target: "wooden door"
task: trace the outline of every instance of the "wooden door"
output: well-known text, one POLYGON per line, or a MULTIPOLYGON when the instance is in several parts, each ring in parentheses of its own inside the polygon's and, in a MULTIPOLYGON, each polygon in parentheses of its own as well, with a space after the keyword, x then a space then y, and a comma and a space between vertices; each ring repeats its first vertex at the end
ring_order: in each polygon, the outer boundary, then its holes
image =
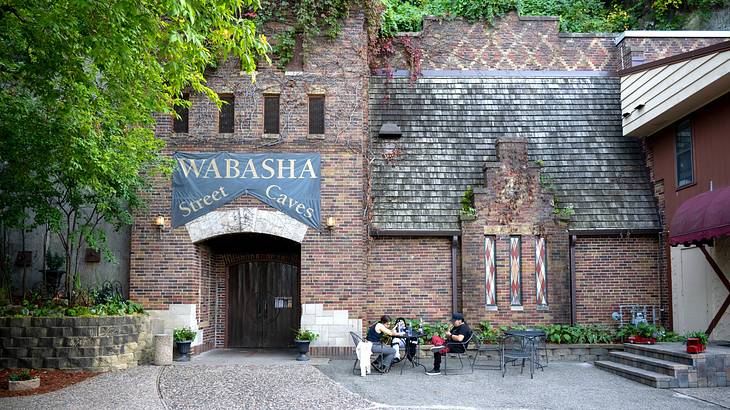
POLYGON ((299 293, 299 274, 298 267, 278 262, 259 261, 243 263, 229 268, 228 347, 287 347, 293 344, 294 329, 299 327, 300 310, 299 293))

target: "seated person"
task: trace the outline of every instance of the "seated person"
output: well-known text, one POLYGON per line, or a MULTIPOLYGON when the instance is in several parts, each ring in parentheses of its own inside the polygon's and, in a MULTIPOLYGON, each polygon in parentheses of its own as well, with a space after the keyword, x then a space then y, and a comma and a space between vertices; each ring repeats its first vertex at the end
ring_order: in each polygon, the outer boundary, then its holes
MULTIPOLYGON (((443 345, 448 352, 457 353, 465 353, 465 347, 461 343, 468 339, 471 336, 472 332, 468 325, 465 322, 464 316, 460 313, 453 313, 452 318, 453 326, 450 331, 446 331, 446 340, 443 345)), ((426 373, 429 375, 437 375, 441 373, 440 370, 442 355, 447 353, 434 348, 434 365, 432 370, 426 373)))
POLYGON ((392 363, 396 352, 394 348, 381 343, 381 338, 383 335, 394 336, 405 336, 401 333, 392 331, 387 326, 391 319, 388 315, 383 315, 380 320, 368 328, 366 340, 373 343, 372 353, 383 353, 383 358, 382 363, 375 363, 374 369, 382 372, 387 371, 392 363))
MULTIPOLYGON (((406 343, 405 339, 398 337, 393 337, 390 343, 390 345, 396 350, 394 362, 395 364, 402 359, 400 352, 405 349, 406 343)), ((404 318, 397 318, 393 327, 393 331, 397 332, 402 334, 406 332, 407 326, 404 318)))

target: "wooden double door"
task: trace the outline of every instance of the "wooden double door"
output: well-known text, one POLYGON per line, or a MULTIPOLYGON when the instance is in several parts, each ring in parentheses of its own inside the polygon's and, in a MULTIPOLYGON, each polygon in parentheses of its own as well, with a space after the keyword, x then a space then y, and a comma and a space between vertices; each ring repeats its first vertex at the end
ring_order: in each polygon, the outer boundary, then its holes
POLYGON ((256 261, 243 263, 229 267, 228 298, 228 347, 267 348, 292 347, 294 338, 294 330, 299 328, 301 306, 300 301, 300 278, 298 266, 274 261, 256 261))

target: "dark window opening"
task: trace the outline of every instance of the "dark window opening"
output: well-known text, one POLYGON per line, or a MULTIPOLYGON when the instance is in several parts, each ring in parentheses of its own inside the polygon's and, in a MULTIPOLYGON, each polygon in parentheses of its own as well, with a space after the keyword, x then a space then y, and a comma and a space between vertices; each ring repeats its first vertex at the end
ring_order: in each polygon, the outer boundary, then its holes
POLYGON ((694 182, 693 174, 692 151, 692 136, 691 123, 688 121, 684 121, 677 127, 676 138, 676 165, 677 187, 679 188, 690 184, 694 182))
MULTIPOLYGON (((173 131, 176 133, 189 133, 189 107, 175 106, 174 109, 177 114, 173 121, 173 131)), ((189 101, 189 94, 183 94, 182 100, 189 101)))
POLYGON ((233 95, 220 95, 219 97, 223 103, 220 110, 219 115, 219 133, 234 133, 234 111, 235 113, 234 104, 235 100, 233 95))
POLYGON ((324 134, 325 118, 324 119, 325 101, 325 97, 320 95, 309 97, 309 134, 324 134))
POLYGON ((264 134, 279 134, 279 95, 264 95, 264 134))

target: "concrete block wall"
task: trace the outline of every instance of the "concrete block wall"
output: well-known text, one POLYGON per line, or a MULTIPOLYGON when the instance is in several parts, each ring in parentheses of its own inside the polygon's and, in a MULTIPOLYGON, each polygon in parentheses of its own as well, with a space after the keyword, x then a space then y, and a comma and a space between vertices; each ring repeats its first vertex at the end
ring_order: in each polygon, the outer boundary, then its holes
POLYGON ((310 344, 314 347, 352 347, 353 343, 349 334, 351 331, 361 334, 363 323, 362 319, 350 319, 348 310, 325 310, 323 304, 302 304, 301 328, 313 331, 319 334, 319 338, 310 344))

